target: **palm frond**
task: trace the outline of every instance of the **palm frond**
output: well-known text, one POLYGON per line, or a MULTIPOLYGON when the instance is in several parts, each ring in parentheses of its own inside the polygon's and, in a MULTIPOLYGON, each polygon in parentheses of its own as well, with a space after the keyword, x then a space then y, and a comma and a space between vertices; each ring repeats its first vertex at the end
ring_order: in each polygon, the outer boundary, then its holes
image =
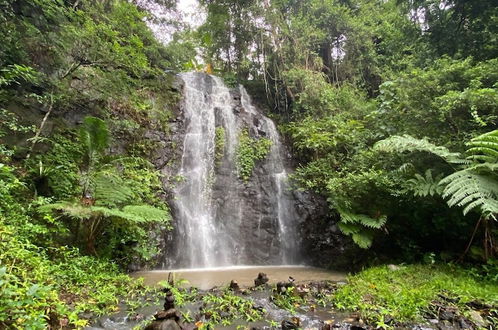
POLYGON ((88 153, 90 154, 94 152, 100 152, 104 151, 107 147, 109 143, 109 132, 106 124, 104 120, 92 116, 88 116, 84 118, 83 123, 79 130, 80 140, 87 149, 88 153))

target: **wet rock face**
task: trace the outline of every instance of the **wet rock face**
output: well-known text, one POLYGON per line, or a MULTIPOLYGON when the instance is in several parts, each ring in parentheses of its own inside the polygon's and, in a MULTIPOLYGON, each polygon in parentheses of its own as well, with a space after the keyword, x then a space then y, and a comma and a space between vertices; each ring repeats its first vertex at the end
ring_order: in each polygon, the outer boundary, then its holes
POLYGON ((302 240, 302 245, 303 257, 307 264, 319 267, 348 271, 357 269, 361 265, 365 251, 357 247, 350 237, 343 235, 337 224, 339 219, 332 215, 324 198, 310 192, 294 192, 296 203, 296 209, 304 219, 299 228, 299 233, 302 240))
MULTIPOLYGON (((222 104, 213 107, 215 126, 225 128, 226 138, 223 158, 212 167, 209 186, 210 203, 209 214, 214 220, 213 224, 219 244, 211 244, 211 251, 205 251, 202 241, 185 242, 190 238, 184 222, 185 211, 178 202, 178 188, 181 184, 178 174, 186 162, 196 162, 185 158, 185 137, 192 122, 192 109, 186 110, 187 105, 185 98, 180 104, 175 118, 171 123, 171 135, 150 135, 164 147, 157 150, 154 162, 164 175, 163 183, 169 194, 164 197, 170 202, 174 231, 163 233, 163 237, 155 237, 160 243, 160 248, 163 253, 157 260, 157 268, 196 267, 189 259, 185 246, 198 244, 197 248, 211 254, 211 259, 224 259, 230 264, 290 264, 303 263, 321 266, 333 266, 341 262, 338 257, 346 251, 345 246, 351 245, 350 241, 341 234, 334 221, 329 218, 326 202, 310 193, 292 191, 287 183, 286 174, 291 172, 292 160, 289 153, 281 143, 273 123, 249 102, 244 89, 232 89, 222 104), (266 160, 258 161, 249 180, 245 182, 237 177, 235 158, 237 137, 242 127, 247 129, 252 138, 270 138, 274 144, 266 160), (227 116, 227 107, 231 113, 227 116)), ((220 88, 219 83, 209 76, 200 74, 188 87, 200 90, 198 103, 211 102, 220 88)), ((182 79, 178 79, 177 88, 185 90, 186 86, 182 79)), ((219 264, 209 264, 205 261, 198 266, 210 266, 219 264)))

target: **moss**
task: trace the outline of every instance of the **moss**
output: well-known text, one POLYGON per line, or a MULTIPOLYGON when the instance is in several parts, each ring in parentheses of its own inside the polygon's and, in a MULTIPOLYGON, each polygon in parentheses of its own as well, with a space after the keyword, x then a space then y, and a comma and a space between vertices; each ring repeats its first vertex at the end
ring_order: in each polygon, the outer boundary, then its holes
POLYGON ((225 131, 223 127, 216 127, 215 132, 215 161, 217 166, 219 166, 224 156, 225 148, 225 142, 226 140, 225 131))
POLYGON ((243 130, 239 135, 239 141, 236 153, 236 162, 238 174, 243 181, 247 182, 251 176, 257 161, 265 158, 269 152, 272 144, 271 140, 267 138, 256 138, 250 137, 247 130, 243 130))

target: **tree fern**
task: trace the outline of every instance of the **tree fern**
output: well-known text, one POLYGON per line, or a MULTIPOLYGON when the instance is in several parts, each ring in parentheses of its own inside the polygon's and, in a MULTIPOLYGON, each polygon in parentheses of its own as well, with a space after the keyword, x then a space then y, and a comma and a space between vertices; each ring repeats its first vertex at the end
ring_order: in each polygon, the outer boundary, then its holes
POLYGON ((62 201, 40 206, 38 209, 42 212, 50 212, 55 210, 60 211, 68 216, 72 218, 79 219, 89 219, 93 214, 91 208, 87 207, 82 204, 78 202, 72 201, 62 201))
POLYGON ((450 207, 455 206, 463 207, 463 211, 464 215, 477 208, 479 209, 484 216, 496 219, 495 214, 498 214, 498 182, 492 177, 485 175, 475 173, 470 170, 460 170, 448 176, 441 181, 442 184, 446 184, 443 194, 443 197, 448 199, 447 203, 450 207))
POLYGON ((407 135, 401 136, 394 136, 378 142, 374 145, 374 150, 395 153, 411 152, 418 151, 431 153, 443 159, 449 163, 458 164, 466 163, 466 161, 461 158, 461 154, 456 152, 450 152, 447 148, 430 143, 427 139, 417 139, 407 135))
POLYGON ((38 208, 41 212, 47 212, 55 210, 60 211, 64 214, 72 218, 79 219, 90 219, 95 217, 112 218, 118 218, 122 220, 130 221, 136 223, 165 222, 170 219, 167 211, 156 208, 149 205, 128 205, 122 208, 112 208, 101 206, 84 205, 77 201, 63 201, 60 202, 44 205, 38 208))
MULTIPOLYGON (((444 187, 442 194, 450 207, 455 206, 463 207, 464 216, 473 210, 479 210, 484 217, 490 217, 496 220, 498 211, 498 183, 496 173, 498 166, 498 129, 474 138, 465 145, 469 147, 467 151, 468 155, 465 160, 460 160, 460 154, 451 152, 444 147, 436 146, 425 140, 420 140, 407 136, 395 136, 379 142, 374 146, 378 150, 393 152, 416 151, 426 151, 437 155, 450 163, 460 164, 462 168, 441 180, 439 186, 444 187)), ((425 179, 419 175, 408 181, 412 186, 419 185, 414 194, 430 195, 437 192, 434 180, 430 179, 427 171, 425 179)))
POLYGON ((467 143, 467 146, 470 147, 466 152, 471 155, 466 158, 473 161, 490 163, 494 164, 497 163, 498 157, 498 130, 494 130, 494 131, 484 134, 473 139, 467 143))
POLYGON ((111 206, 117 206, 130 203, 134 198, 135 196, 131 188, 124 182, 122 178, 112 171, 107 171, 105 172, 98 172, 92 180, 92 184, 93 192, 92 196, 96 201, 96 205, 111 206))
POLYGON ((144 204, 137 205, 137 196, 132 189, 123 179, 115 165, 104 164, 100 161, 104 151, 108 147, 109 133, 103 120, 92 117, 86 117, 80 129, 80 140, 86 149, 85 157, 81 164, 80 180, 83 190, 83 197, 79 200, 61 201, 40 207, 40 211, 45 212, 58 211, 71 218, 85 220, 87 248, 89 253, 96 254, 95 244, 96 236, 102 228, 103 221, 121 221, 130 226, 154 222, 166 222, 170 219, 167 211, 144 204))

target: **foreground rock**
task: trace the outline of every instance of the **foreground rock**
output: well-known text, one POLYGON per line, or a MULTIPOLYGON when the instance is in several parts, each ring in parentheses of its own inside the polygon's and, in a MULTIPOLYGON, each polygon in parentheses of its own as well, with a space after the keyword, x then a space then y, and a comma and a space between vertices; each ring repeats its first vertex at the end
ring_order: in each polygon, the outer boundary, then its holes
POLYGON ((174 305, 175 299, 170 289, 166 290, 166 294, 164 306, 164 310, 157 312, 154 316, 155 320, 149 325, 144 330, 181 330, 182 328, 179 322, 180 322, 181 314, 176 310, 174 305))

